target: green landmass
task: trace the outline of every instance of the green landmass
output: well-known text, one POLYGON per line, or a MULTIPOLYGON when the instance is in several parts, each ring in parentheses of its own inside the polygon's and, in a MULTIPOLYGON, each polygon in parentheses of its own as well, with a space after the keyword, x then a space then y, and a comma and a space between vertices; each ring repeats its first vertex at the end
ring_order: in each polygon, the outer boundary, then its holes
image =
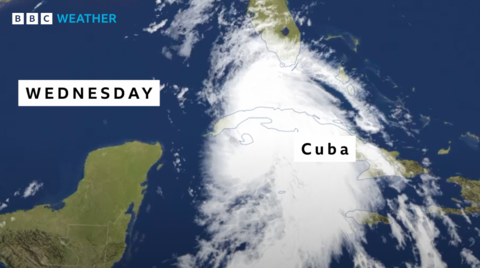
POLYGON ((248 13, 255 27, 258 32, 270 31, 282 39, 287 39, 293 42, 300 42, 300 33, 287 6, 286 2, 283 0, 250 0, 248 7, 248 13), (281 33, 285 26, 288 28, 289 32, 286 36, 281 33))
POLYGON ((349 47, 351 49, 356 52, 357 52, 357 48, 360 44, 360 40, 349 33, 341 33, 343 34, 335 35, 327 35, 325 38, 325 40, 329 40, 339 38, 343 40, 349 47))
POLYGON ((423 127, 426 127, 430 122, 430 117, 428 116, 420 115, 420 119, 423 124, 423 127))
POLYGON ((461 136, 468 136, 474 139, 478 142, 480 141, 480 137, 472 133, 468 132, 464 135, 461 136))
POLYGON ((1 7, 8 2, 12 1, 10 0, 0 0, 0 7, 1 7))
POLYGON ((383 153, 387 156, 387 158, 390 162, 395 163, 395 162, 400 164, 404 167, 403 168, 400 173, 406 178, 412 178, 418 175, 427 173, 431 170, 425 168, 420 164, 417 162, 412 160, 402 159, 398 159, 399 153, 398 151, 388 151, 384 149, 381 149, 383 153))
POLYGON ((337 76, 335 78, 344 84, 348 82, 349 81, 349 77, 345 71, 343 67, 344 66, 339 66, 339 72, 337 76))
POLYGON ((277 53, 280 59, 280 60, 287 61, 290 63, 294 63, 299 52, 301 35, 289 10, 285 1, 283 0, 250 0, 247 11, 247 14, 251 19, 252 24, 257 32, 260 33, 270 49, 277 53), (282 33, 285 29, 289 30, 287 34, 282 33))
POLYGON ((471 214, 480 214, 480 207, 475 204, 472 205, 464 208, 453 208, 445 207, 431 206, 427 209, 432 212, 440 216, 444 214, 454 214, 458 215, 471 214))
POLYGON ((381 215, 375 212, 368 212, 368 213, 364 218, 362 221, 362 224, 366 224, 370 226, 373 225, 380 223, 389 224, 389 220, 388 217, 381 215))
POLYGON ((405 168, 405 169, 402 173, 403 176, 407 178, 412 178, 418 175, 427 173, 431 170, 427 169, 425 169, 422 165, 415 161, 411 160, 398 160, 405 168))
POLYGON ((161 162, 160 164, 158 164, 156 169, 159 170, 160 170, 163 165, 161 162))
POLYGON ((350 95, 354 96, 352 95, 355 95, 355 90, 353 86, 352 85, 348 85, 347 87, 347 91, 350 95))
POLYGON ((476 206, 468 206, 463 209, 463 211, 462 213, 462 209, 456 208, 442 208, 445 214, 455 214, 459 215, 468 214, 479 214, 480 212, 480 207, 476 206))
MULTIPOLYGON (((470 180, 460 176, 454 176, 447 179, 447 182, 455 183, 461 186, 461 196, 466 200, 471 203, 471 205, 463 208, 454 208, 442 207, 441 209, 437 207, 430 210, 437 213, 441 215, 441 211, 448 214, 455 214, 459 215, 476 213, 474 214, 480 214, 480 180, 470 180)), ((459 200, 452 198, 452 200, 461 202, 459 200)))
POLYGON ((440 155, 448 154, 450 150, 451 147, 450 146, 446 149, 440 149, 438 152, 439 156, 440 155))
POLYGON ((466 134, 462 135, 461 134, 460 140, 464 141, 467 145, 474 149, 478 149, 478 146, 480 142, 480 137, 472 133, 468 132, 466 134))
POLYGON ((388 224, 390 223, 388 217, 387 217, 375 212, 366 211, 354 210, 356 211, 351 211, 346 214, 347 217, 350 218, 354 219, 358 224, 363 224, 371 226, 377 224, 381 223, 388 224))
POLYGON ((8 268, 26 268, 67 266, 88 267, 112 267, 114 263, 120 260, 126 248, 125 240, 127 228, 132 216, 126 213, 130 206, 133 212, 137 213, 143 198, 142 191, 146 188, 140 184, 146 180, 147 173, 154 163, 161 157, 162 149, 159 143, 153 145, 139 142, 129 142, 122 145, 103 148, 91 152, 87 157, 84 168, 84 178, 80 181, 76 192, 63 200, 65 206, 58 210, 52 210, 49 206, 39 205, 29 210, 22 210, 6 214, 0 215, 0 259, 8 268))
MULTIPOLYGON (((451 146, 450 146, 446 149, 440 149, 438 152, 439 156, 440 155, 448 154, 450 152, 451 146)), ((451 144, 451 141, 449 141, 449 144, 451 144)))
POLYGON ((458 203, 462 203, 462 201, 458 199, 454 198, 452 198, 450 199, 458 203))
POLYGON ((479 204, 480 204, 480 181, 478 180, 469 180, 463 177, 459 176, 454 176, 447 179, 447 182, 450 182, 455 183, 461 186, 461 194, 464 199, 472 203, 479 204))

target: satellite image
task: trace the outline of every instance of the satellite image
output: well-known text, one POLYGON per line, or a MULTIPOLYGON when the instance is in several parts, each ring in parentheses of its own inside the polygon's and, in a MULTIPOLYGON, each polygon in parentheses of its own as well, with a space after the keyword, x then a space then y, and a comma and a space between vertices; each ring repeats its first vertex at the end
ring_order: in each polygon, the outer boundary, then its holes
POLYGON ((480 3, 474 1, 388 0, 381 1, 317 0, 0 0, 0 268, 77 268, 385 268, 480 268, 480 93, 476 88, 480 83, 480 3))

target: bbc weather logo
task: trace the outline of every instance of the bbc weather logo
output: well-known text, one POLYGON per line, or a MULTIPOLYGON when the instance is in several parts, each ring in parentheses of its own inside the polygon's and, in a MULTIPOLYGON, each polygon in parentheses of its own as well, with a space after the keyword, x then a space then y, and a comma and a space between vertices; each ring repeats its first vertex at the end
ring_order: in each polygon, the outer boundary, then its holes
POLYGON ((26 13, 26 15, 23 13, 12 13, 12 24, 15 25, 22 25, 26 23, 28 25, 38 25, 39 23, 43 25, 52 25, 53 20, 53 16, 52 13, 26 13))
MULTIPOLYGON (((57 19, 57 23, 63 23, 74 24, 83 23, 81 24, 98 23, 104 24, 107 23, 117 23, 115 14, 56 14, 57 19)), ((40 24, 45 25, 52 25, 54 18, 52 13, 16 13, 12 13, 12 24, 15 25, 36 25, 40 24)))

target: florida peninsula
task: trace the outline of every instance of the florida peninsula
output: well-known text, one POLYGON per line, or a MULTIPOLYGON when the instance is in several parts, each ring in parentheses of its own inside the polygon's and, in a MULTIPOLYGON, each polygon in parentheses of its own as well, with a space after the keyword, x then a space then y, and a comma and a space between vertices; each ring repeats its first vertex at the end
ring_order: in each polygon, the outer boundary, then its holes
POLYGON ((248 14, 251 19, 251 22, 257 33, 260 33, 263 39, 266 43, 269 50, 276 53, 281 63, 281 66, 292 66, 296 61, 300 48, 300 41, 301 37, 300 32, 295 23, 294 19, 287 6, 286 0, 250 0, 248 7, 248 14))
POLYGON ((128 142, 122 145, 102 148, 89 153, 84 166, 84 177, 79 183, 76 192, 63 200, 64 206, 57 210, 52 210, 49 206, 40 205, 28 210, 15 211, 11 213, 0 215, 0 261, 10 268, 59 267, 64 266, 89 267, 112 267, 114 263, 120 260, 126 248, 125 240, 129 223, 132 218, 132 214, 125 214, 129 208, 136 214, 143 199, 142 191, 146 187, 141 185, 146 179, 147 173, 162 155, 162 149, 160 144, 149 144, 138 142, 128 142))

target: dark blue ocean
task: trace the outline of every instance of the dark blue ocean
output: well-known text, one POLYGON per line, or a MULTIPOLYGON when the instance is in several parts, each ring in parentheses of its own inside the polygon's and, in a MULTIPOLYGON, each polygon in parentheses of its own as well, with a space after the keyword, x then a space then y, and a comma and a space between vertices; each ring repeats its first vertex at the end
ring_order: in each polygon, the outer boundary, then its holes
MULTIPOLYGON (((150 169, 147 181, 148 187, 141 207, 127 240, 128 248, 123 258, 115 267, 171 267, 177 256, 196 251, 196 238, 204 235, 203 230, 194 223, 196 202, 201 201, 201 177, 199 165, 204 137, 212 122, 205 112, 207 107, 196 103, 195 97, 208 73, 210 49, 218 34, 215 18, 203 30, 203 39, 194 47, 191 57, 186 60, 174 54, 172 61, 162 55, 162 47, 171 46, 173 41, 159 33, 151 34, 142 31, 155 17, 155 0, 133 0, 48 0, 35 12, 70 13, 115 13, 118 19, 116 24, 57 24, 49 26, 11 25, 11 12, 30 12, 39 3, 31 0, 14 0, 0 9, 0 202, 10 199, 2 213, 31 208, 40 204, 56 204, 76 190, 87 154, 93 150, 134 140, 163 143, 164 153, 160 161, 164 165, 160 170, 150 169), (17 80, 23 79, 147 79, 158 79, 167 86, 161 92, 161 107, 129 108, 17 107, 17 80), (22 191, 33 179, 44 184, 37 194, 26 199, 12 196, 16 190, 22 191), (184 110, 180 107, 172 89, 173 84, 190 88, 187 96, 191 101, 184 110), (180 173, 174 166, 174 151, 184 159, 180 173), (194 189, 197 194, 190 197, 188 189, 194 189), (156 193, 159 186, 164 196, 156 193)), ((452 197, 460 199, 460 187, 444 182, 446 178, 459 173, 472 180, 480 178, 480 152, 459 138, 468 131, 479 135, 480 93, 477 89, 480 77, 480 18, 477 14, 480 4, 473 1, 392 0, 380 1, 327 0, 308 8, 313 27, 300 27, 303 41, 319 40, 322 36, 345 34, 358 38, 360 42, 355 53, 348 39, 333 39, 323 42, 336 50, 335 57, 344 59, 348 68, 356 68, 369 82, 371 89, 370 102, 387 110, 400 105, 408 109, 420 133, 411 138, 398 128, 388 129, 397 146, 389 148, 380 137, 371 137, 381 146, 400 151, 401 157, 421 161, 424 156, 430 158, 432 172, 439 177, 443 195, 435 197, 441 205, 455 207, 452 197), (448 155, 438 155, 437 150, 448 147, 450 140, 452 149, 448 155), (422 121, 420 115, 429 116, 429 122, 422 121)), ((367 252, 389 267, 406 262, 419 263, 418 256, 412 255, 410 240, 405 250, 397 251, 395 239, 389 236, 390 226, 379 225, 368 232, 367 252)), ((463 242, 457 247, 448 245, 449 237, 446 229, 439 219, 435 221, 442 234, 436 242, 443 259, 452 267, 467 267, 460 259, 460 250, 466 246, 479 256, 480 242, 470 246, 469 237, 480 238, 473 228, 480 225, 480 219, 472 216, 471 226, 461 216, 452 216, 463 242)), ((351 256, 346 248, 342 257, 332 262, 332 267, 352 267, 351 256)), ((179 8, 185 8, 185 2, 163 10, 161 16, 171 20, 179 8)), ((297 11, 306 3, 290 1, 289 8, 297 11)), ((411 187, 405 192, 413 200, 421 201, 411 187)), ((396 196, 389 187, 384 187, 386 196, 396 196)), ((247 2, 234 2, 238 7, 246 10, 247 2)))

